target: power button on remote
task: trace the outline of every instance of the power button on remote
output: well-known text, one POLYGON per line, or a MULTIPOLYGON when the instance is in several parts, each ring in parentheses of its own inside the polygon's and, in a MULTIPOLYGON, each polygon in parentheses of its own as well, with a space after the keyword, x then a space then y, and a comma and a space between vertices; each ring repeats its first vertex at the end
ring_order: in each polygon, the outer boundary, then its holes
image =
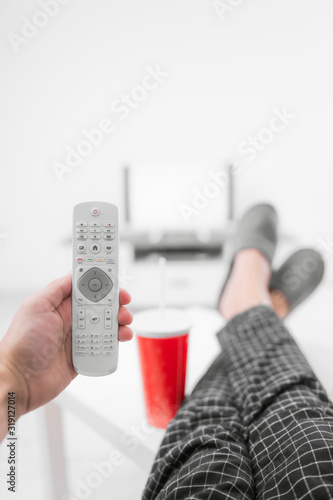
POLYGON ((97 208, 92 208, 91 212, 93 216, 98 216, 100 214, 100 210, 97 208))

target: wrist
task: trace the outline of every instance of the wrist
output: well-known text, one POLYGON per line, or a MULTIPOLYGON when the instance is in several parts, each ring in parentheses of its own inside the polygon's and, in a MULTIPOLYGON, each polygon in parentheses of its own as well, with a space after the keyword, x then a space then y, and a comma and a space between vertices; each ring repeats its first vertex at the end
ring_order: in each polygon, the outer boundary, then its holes
POLYGON ((29 404, 29 393, 28 386, 23 375, 14 365, 9 359, 0 352, 0 394, 1 406, 6 405, 9 393, 15 393, 15 408, 16 418, 18 418, 24 414, 27 413, 29 404))

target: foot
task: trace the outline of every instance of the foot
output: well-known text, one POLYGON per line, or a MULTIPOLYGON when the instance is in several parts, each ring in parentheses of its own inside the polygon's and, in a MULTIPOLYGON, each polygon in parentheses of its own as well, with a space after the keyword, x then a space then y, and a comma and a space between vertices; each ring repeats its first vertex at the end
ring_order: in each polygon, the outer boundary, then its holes
POLYGON ((290 305, 285 295, 279 290, 274 290, 270 291, 270 297, 273 308, 276 313, 281 319, 285 319, 289 314, 291 310, 290 305))
POLYGON ((325 268, 325 264, 322 255, 315 250, 306 248, 297 251, 293 254, 281 265, 279 269, 273 272, 270 281, 271 299, 278 315, 283 318, 297 307, 314 292, 322 280, 325 268))
POLYGON ((268 305, 273 308, 269 287, 271 272, 270 264, 266 257, 260 252, 254 249, 247 249, 239 252, 236 256, 233 265, 232 272, 220 300, 219 306, 219 310, 224 318, 228 320, 234 316, 243 312, 257 305, 268 305))

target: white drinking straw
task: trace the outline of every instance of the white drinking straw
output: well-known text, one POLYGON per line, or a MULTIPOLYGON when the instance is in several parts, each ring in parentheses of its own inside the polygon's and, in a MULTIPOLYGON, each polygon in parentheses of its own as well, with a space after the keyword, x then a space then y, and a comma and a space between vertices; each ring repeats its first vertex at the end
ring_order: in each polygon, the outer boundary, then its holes
POLYGON ((159 272, 160 282, 160 299, 159 306, 160 314, 161 318, 164 318, 165 312, 165 307, 166 285, 166 260, 163 256, 158 259, 159 272))

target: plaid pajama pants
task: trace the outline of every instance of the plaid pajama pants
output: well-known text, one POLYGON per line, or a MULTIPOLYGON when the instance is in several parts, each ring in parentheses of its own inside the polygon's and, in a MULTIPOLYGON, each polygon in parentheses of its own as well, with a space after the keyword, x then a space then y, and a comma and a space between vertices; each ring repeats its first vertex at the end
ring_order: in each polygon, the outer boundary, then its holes
POLYGON ((222 350, 169 425, 154 464, 143 494, 143 500, 208 500, 293 499, 320 500, 333 499, 333 406, 302 353, 282 322, 268 306, 258 306, 233 318, 218 334, 222 350))

